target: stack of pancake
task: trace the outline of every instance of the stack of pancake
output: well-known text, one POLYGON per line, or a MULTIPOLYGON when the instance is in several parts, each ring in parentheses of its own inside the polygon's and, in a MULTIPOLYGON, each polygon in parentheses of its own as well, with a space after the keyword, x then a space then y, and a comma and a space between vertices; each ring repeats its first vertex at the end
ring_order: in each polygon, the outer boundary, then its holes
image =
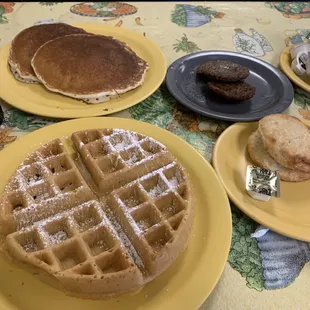
POLYGON ((269 170, 279 170, 281 180, 292 182, 304 181, 310 179, 310 128, 298 119, 289 115, 273 114, 275 115, 270 115, 260 120, 258 130, 251 135, 248 142, 248 151, 251 158, 256 165, 269 170))
POLYGON ((90 34, 79 28, 62 23, 35 25, 22 31, 13 39, 8 62, 11 70, 17 80, 27 83, 42 83, 49 91, 60 93, 67 96, 83 100, 88 103, 100 103, 136 88, 143 83, 148 66, 147 62, 142 59, 125 43, 108 36, 90 34))

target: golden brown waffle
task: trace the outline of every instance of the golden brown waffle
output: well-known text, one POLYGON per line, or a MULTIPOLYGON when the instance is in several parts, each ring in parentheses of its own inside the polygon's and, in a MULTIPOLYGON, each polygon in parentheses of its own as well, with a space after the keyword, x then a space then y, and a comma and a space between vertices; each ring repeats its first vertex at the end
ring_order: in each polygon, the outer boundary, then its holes
POLYGON ((0 225, 1 233, 6 236, 4 251, 15 261, 27 269, 35 271, 41 280, 72 295, 88 298, 101 298, 139 291, 148 282, 156 277, 169 266, 186 246, 192 226, 194 213, 192 193, 188 178, 183 169, 162 144, 152 139, 133 132, 117 129, 105 129, 76 132, 72 136, 73 145, 79 155, 77 160, 73 160, 76 156, 68 152, 60 139, 53 140, 25 159, 11 179, 0 201, 0 225))

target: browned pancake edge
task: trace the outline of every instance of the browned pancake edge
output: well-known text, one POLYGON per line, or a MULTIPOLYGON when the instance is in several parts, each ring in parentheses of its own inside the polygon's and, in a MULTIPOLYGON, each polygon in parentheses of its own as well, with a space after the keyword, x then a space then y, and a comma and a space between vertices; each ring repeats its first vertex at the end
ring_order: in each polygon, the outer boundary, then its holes
POLYGON ((21 31, 13 40, 11 45, 9 58, 8 61, 11 68, 16 70, 20 77, 32 77, 36 78, 35 74, 31 65, 31 61, 38 48, 46 42, 65 35, 77 33, 85 33, 85 30, 63 23, 53 23, 49 24, 44 24, 32 26, 21 31))

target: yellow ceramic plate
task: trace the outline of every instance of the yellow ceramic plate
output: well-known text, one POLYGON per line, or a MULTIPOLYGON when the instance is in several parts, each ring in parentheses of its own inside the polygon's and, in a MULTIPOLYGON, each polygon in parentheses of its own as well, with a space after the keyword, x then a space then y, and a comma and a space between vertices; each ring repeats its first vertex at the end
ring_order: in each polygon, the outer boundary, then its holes
POLYGON ((225 187, 230 198, 243 212, 256 221, 281 234, 301 240, 310 241, 310 210, 309 197, 310 181, 294 183, 290 182, 281 182, 281 198, 271 198, 268 202, 264 202, 252 199, 247 193, 245 189, 245 178, 247 165, 253 164, 247 152, 247 142, 249 137, 257 128, 257 123, 236 123, 225 130, 216 143, 213 155, 213 165, 218 175, 225 187))
POLYGON ((305 90, 306 91, 310 92, 310 78, 304 80, 295 74, 291 68, 291 63, 290 48, 292 47, 288 46, 290 47, 285 48, 281 54, 280 57, 280 66, 282 71, 286 74, 288 78, 298 86, 305 90))
POLYGON ((25 156, 36 149, 39 145, 57 137, 68 137, 74 131, 93 128, 125 128, 151 136, 166 145, 188 172, 193 185, 196 202, 196 214, 193 231, 187 248, 170 268, 155 280, 147 285, 139 294, 106 301, 91 301, 68 297, 61 292, 42 283, 33 276, 0 258, 0 268, 2 281, 0 281, 0 310, 10 309, 37 310, 66 310, 70 309, 81 310, 124 309, 128 310, 161 309, 184 309, 188 310, 197 309, 201 303, 205 300, 213 289, 223 270, 230 246, 232 230, 230 206, 224 189, 211 166, 195 149, 178 137, 164 130, 152 125, 128 119, 122 119, 110 118, 90 118, 67 121, 46 127, 28 135, 15 142, 0 152, 0 194, 14 171, 25 156))
POLYGON ((144 83, 136 89, 127 93, 116 99, 112 99, 106 103, 96 104, 87 104, 81 101, 48 91, 43 85, 35 85, 18 82, 13 76, 7 64, 10 45, 3 47, 0 51, 0 97, 7 102, 17 108, 30 113, 43 116, 59 118, 73 118, 106 115, 120 111, 132 106, 140 102, 152 94, 161 85, 166 73, 166 60, 160 48, 153 42, 143 36, 132 31, 117 27, 100 24, 81 24, 83 25, 75 25, 84 29, 89 32, 97 34, 112 36, 126 43, 142 58, 148 62, 149 68, 144 83))

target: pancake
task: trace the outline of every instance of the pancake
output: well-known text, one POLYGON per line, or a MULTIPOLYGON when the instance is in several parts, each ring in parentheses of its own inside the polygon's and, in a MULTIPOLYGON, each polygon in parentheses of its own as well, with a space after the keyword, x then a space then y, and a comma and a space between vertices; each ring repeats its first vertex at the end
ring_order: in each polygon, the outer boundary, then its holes
POLYGON ((11 70, 16 79, 23 82, 30 83, 38 82, 34 72, 31 66, 31 60, 37 50, 40 46, 48 41, 56 38, 62 36, 77 33, 86 33, 83 29, 78 28, 62 23, 53 23, 49 24, 43 24, 34 26, 27 28, 22 31, 16 36, 12 42, 8 61, 11 70))
POLYGON ((135 52, 128 46, 124 43, 111 37, 101 35, 81 34, 75 34, 57 38, 42 45, 35 54, 32 60, 32 66, 38 79, 51 91, 60 93, 64 95, 78 99, 82 99, 88 103, 100 103, 136 88, 143 83, 148 66, 147 62, 137 56, 135 52))

